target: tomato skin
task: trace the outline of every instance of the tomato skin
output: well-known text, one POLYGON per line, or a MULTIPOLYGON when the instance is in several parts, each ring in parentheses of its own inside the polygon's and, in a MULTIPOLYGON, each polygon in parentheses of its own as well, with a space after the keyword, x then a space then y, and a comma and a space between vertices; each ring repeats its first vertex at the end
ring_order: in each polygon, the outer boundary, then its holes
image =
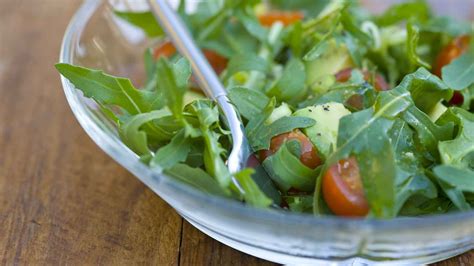
POLYGON ((457 58, 461 55, 468 50, 470 42, 470 36, 464 35, 456 38, 441 50, 436 60, 435 66, 432 72, 440 78, 442 74, 442 68, 446 65, 450 64, 453 60, 457 58))
POLYGON ((269 150, 262 150, 258 152, 260 160, 263 161, 268 157, 272 155, 277 152, 280 147, 286 142, 290 140, 298 140, 301 146, 301 151, 300 160, 304 165, 312 169, 314 169, 323 163, 319 157, 316 149, 308 137, 298 130, 294 130, 294 131, 286 133, 281 134, 272 138, 269 150))
MULTIPOLYGON (((383 91, 390 90, 390 87, 383 76, 379 74, 377 74, 373 77, 372 77, 370 72, 366 70, 362 70, 362 75, 363 73, 364 78, 367 82, 371 82, 373 78, 374 88, 378 91, 383 91)), ((352 72, 353 68, 347 68, 338 72, 335 76, 336 80, 339 82, 344 82, 348 81, 351 77, 352 72)))
POLYGON ((305 15, 301 12, 295 11, 272 11, 258 16, 259 21, 262 26, 269 27, 273 25, 276 21, 280 21, 284 26, 287 26, 292 24, 303 19, 305 15))
MULTIPOLYGON (((228 60, 220 55, 210 50, 204 49, 203 48, 203 53, 206 58, 207 59, 214 70, 218 75, 224 71, 227 66, 227 64, 228 60)), ((177 51, 175 47, 170 41, 166 41, 156 48, 155 47, 154 54, 154 58, 158 59, 159 58, 163 56, 166 57, 170 57, 174 55, 177 51)))
POLYGON ((365 197, 357 161, 353 156, 344 160, 342 160, 328 168, 323 176, 322 185, 322 191, 325 202, 333 213, 339 216, 349 216, 358 217, 368 215, 369 207, 365 197))

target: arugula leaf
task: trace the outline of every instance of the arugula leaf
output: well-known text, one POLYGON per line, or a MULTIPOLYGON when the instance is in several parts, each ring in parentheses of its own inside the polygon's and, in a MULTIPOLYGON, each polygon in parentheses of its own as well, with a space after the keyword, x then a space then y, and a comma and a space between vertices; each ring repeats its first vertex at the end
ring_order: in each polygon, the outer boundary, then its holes
POLYGON ((413 20, 418 22, 422 22, 427 21, 430 17, 431 11, 427 2, 422 0, 417 0, 409 2, 393 5, 388 9, 381 15, 376 17, 375 20, 380 26, 389 26, 395 24, 404 20, 413 20))
POLYGON ((432 74, 424 68, 420 68, 415 72, 408 75, 404 78, 399 87, 404 88, 410 92, 414 102, 416 106, 424 112, 429 113, 434 108, 436 104, 442 100, 450 100, 452 96, 452 92, 448 86, 441 80, 436 76, 432 74))
POLYGON ((439 158, 439 152, 437 148, 438 142, 446 140, 451 138, 453 133, 453 123, 448 123, 442 126, 437 125, 433 123, 429 117, 424 113, 414 106, 411 106, 407 111, 403 113, 402 117, 409 125, 413 127, 418 134, 419 141, 430 153, 435 158, 439 158))
POLYGON ((258 71, 264 73, 269 71, 270 67, 267 61, 255 54, 249 53, 244 54, 237 54, 230 58, 226 72, 226 79, 230 78, 230 77, 239 72, 246 71, 258 71))
POLYGON ((417 52, 419 37, 419 28, 416 26, 411 22, 409 22, 406 27, 407 29, 407 39, 406 43, 407 49, 407 55, 412 65, 417 66, 421 66, 429 69, 431 68, 430 64, 421 59, 417 52))
POLYGON ((306 74, 304 64, 300 60, 296 59, 292 59, 285 67, 282 75, 275 85, 267 91, 267 95, 276 97, 279 101, 287 101, 301 99, 305 95, 307 91, 305 86, 306 74))
POLYGON ((459 90, 464 89, 474 84, 474 48, 471 48, 470 51, 465 53, 458 58, 454 60, 448 65, 442 68, 442 77, 448 86, 455 90, 459 90))
POLYGON ((131 149, 140 156, 149 155, 151 154, 148 145, 147 135, 145 131, 140 129, 144 125, 149 122, 163 117, 169 114, 169 112, 165 110, 159 110, 147 113, 139 114, 134 116, 125 123, 119 128, 119 134, 123 142, 131 149))
POLYGON ((273 97, 261 114, 255 117, 250 120, 246 127, 247 136, 252 147, 254 151, 257 151, 269 148, 271 139, 275 136, 288 132, 298 128, 304 128, 309 127, 315 124, 315 120, 305 117, 283 117, 268 125, 265 124, 265 122, 271 114, 276 103, 273 97))
POLYGON ((439 142, 438 146, 443 164, 446 164, 474 170, 474 114, 459 108, 450 108, 447 113, 443 116, 443 120, 447 120, 449 115, 451 117, 451 121, 455 122, 459 127, 456 139, 439 142))
POLYGON ((416 195, 419 195, 431 199, 437 197, 437 190, 436 188, 429 178, 424 175, 424 168, 421 162, 423 160, 415 147, 416 146, 413 137, 413 132, 409 127, 407 123, 400 119, 397 119, 389 132, 389 136, 394 150, 397 173, 396 180, 396 194, 395 213, 398 213, 408 199, 416 195))
POLYGON ((185 130, 183 129, 174 136, 168 144, 162 147, 158 150, 153 158, 150 163, 150 167, 160 172, 165 169, 168 169, 179 163, 186 161, 186 159, 190 151, 191 147, 191 139, 185 136, 185 130))
POLYGON ((189 63, 186 59, 182 58, 172 65, 166 58, 162 57, 158 61, 156 67, 157 82, 162 90, 164 95, 165 101, 172 113, 180 122, 185 123, 183 116, 183 100, 184 94, 187 88, 187 83, 191 75, 191 68, 189 63))
POLYGON ((460 188, 464 188, 463 183, 466 181, 465 178, 469 178, 472 179, 474 175, 472 171, 460 169, 451 166, 441 165, 434 168, 434 174, 437 181, 440 186, 445 193, 448 197, 459 210, 464 211, 468 211, 472 208, 467 202, 465 196, 460 188), (448 179, 448 182, 444 181, 448 179))
POLYGON ((474 193, 474 171, 470 170, 447 165, 440 165, 433 168, 433 172, 434 172, 436 176, 450 186, 455 188, 461 191, 474 193))
POLYGON ((203 139, 204 139, 204 164, 207 172, 213 176, 219 183, 223 187, 229 187, 231 183, 231 176, 221 156, 225 151, 219 141, 220 134, 210 129, 219 122, 219 118, 217 108, 208 100, 197 100, 187 106, 187 109, 198 118, 203 139))
POLYGON ((155 17, 150 11, 144 12, 132 12, 118 11, 114 11, 114 14, 120 18, 139 28, 143 30, 148 37, 160 37, 166 35, 161 27, 156 21, 155 17))
POLYGON ((253 169, 247 168, 235 174, 233 174, 243 189, 245 194, 243 195, 245 202, 255 207, 264 208, 269 206, 274 202, 264 194, 252 177, 255 172, 253 169))
POLYGON ((310 191, 314 190, 316 178, 319 174, 320 168, 311 169, 301 163, 300 158, 290 151, 290 145, 299 145, 299 142, 293 140, 282 145, 276 153, 266 159, 263 164, 269 175, 282 191, 288 191, 291 187, 304 191, 310 191))
POLYGON ((255 15, 248 12, 245 12, 245 10, 241 8, 240 8, 236 10, 235 15, 236 17, 245 28, 248 32, 251 35, 261 42, 263 43, 266 42, 268 31, 267 29, 263 28, 255 15))
POLYGON ((198 189, 205 193, 210 195, 214 195, 223 197, 227 197, 231 196, 229 190, 222 188, 216 180, 203 170, 199 168, 194 168, 184 164, 178 164, 165 171, 166 174, 180 181, 198 189))
POLYGON ((131 115, 135 115, 141 113, 145 113, 159 108, 162 104, 157 97, 159 93, 155 92, 137 90, 132 84, 129 79, 121 78, 105 74, 99 70, 95 70, 63 63, 55 64, 56 69, 78 89, 82 91, 85 96, 93 99, 103 105, 116 105, 121 107, 131 115))
POLYGON ((294 212, 305 213, 311 213, 313 208, 313 200, 314 202, 313 196, 309 195, 299 195, 297 196, 284 196, 284 198, 288 205, 290 210, 294 212))
POLYGON ((228 96, 231 101, 237 108, 240 114, 244 117, 249 120, 260 114, 266 105, 269 103, 270 99, 263 93, 259 91, 246 88, 242 87, 234 87, 228 90, 228 96))

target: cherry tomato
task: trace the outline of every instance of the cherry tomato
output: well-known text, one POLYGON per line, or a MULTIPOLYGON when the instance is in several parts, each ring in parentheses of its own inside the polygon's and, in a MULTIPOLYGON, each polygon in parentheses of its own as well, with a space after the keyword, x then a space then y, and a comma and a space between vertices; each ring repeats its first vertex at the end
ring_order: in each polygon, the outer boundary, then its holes
POLYGON ((301 146, 301 150, 300 161, 306 166, 313 169, 321 165, 321 160, 319 157, 316 149, 308 137, 298 130, 290 132, 281 134, 272 138, 269 150, 263 150, 259 151, 259 157, 261 161, 265 160, 268 157, 277 152, 280 147, 286 142, 290 140, 298 140, 301 146))
POLYGON ((461 55, 468 50, 470 42, 470 37, 466 35, 460 36, 456 38, 450 43, 442 49, 437 58, 434 68, 433 73, 438 76, 441 77, 442 72, 442 68, 450 63, 461 55))
MULTIPOLYGON (((364 75, 364 79, 368 82, 373 82, 374 86, 374 88, 378 91, 385 91, 391 89, 383 76, 379 74, 376 74, 374 78, 369 71, 363 69, 362 74, 364 75)), ((344 82, 348 81, 351 77, 352 72, 353 68, 346 68, 346 69, 339 71, 335 76, 337 81, 340 82, 344 82)))
POLYGON ((350 157, 331 166, 324 174, 322 182, 322 191, 324 200, 333 213, 340 216, 366 216, 369 210, 369 207, 365 197, 357 161, 354 157, 350 157))
POLYGON ((301 12, 295 11, 271 11, 273 12, 266 13, 259 16, 258 18, 262 26, 269 27, 274 23, 279 20, 285 27, 292 24, 303 19, 305 15, 301 12))
MULTIPOLYGON (((210 50, 204 49, 203 52, 210 64, 216 72, 218 74, 220 74, 226 68, 227 64, 227 59, 216 53, 210 50)), ((166 41, 154 50, 154 57, 158 59, 158 58, 162 56, 166 57, 170 57, 174 55, 177 51, 173 44, 169 41, 166 41)))

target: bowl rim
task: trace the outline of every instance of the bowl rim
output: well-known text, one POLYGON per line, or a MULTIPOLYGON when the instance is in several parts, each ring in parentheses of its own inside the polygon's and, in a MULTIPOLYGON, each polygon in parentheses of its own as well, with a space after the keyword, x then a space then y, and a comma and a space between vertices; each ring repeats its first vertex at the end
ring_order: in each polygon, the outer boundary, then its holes
MULTIPOLYGON (((470 220, 474 221, 474 211, 432 215, 423 217, 400 217, 391 219, 359 218, 349 218, 333 216, 316 216, 309 214, 269 209, 261 209, 233 200, 206 194, 185 184, 175 180, 167 175, 154 172, 138 160, 138 156, 121 142, 109 136, 102 128, 98 126, 90 115, 90 111, 80 101, 75 88, 68 80, 61 76, 61 80, 64 92, 69 105, 75 117, 92 140, 105 152, 122 166, 128 170, 152 190, 151 184, 165 183, 178 191, 188 194, 210 207, 224 208, 250 218, 277 222, 282 221, 287 225, 309 224, 307 225, 381 230, 395 230, 432 227, 470 220)), ((73 41, 78 41, 88 21, 104 0, 85 0, 69 22, 62 41, 59 62, 64 63, 72 63, 75 46, 73 41)))

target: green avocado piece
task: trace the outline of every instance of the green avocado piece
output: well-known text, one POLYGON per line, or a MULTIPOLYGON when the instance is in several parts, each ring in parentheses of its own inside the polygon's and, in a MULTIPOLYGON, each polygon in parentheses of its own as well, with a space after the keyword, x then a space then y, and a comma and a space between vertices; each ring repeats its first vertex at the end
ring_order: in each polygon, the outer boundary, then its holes
POLYGON ((315 106, 310 106, 296 111, 293 115, 298 116, 311 118, 315 120, 316 124, 311 127, 302 130, 316 147, 321 155, 327 158, 332 150, 336 148, 339 123, 340 118, 351 113, 348 109, 346 109, 342 103, 330 102, 328 103, 315 106))

